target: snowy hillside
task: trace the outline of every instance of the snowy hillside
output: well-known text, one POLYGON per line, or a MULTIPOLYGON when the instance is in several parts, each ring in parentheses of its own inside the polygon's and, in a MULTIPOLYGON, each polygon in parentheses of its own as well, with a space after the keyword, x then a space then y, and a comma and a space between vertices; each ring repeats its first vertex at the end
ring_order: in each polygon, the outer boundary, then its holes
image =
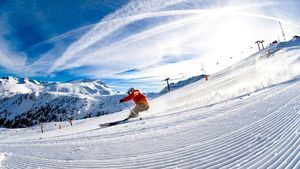
POLYGON ((96 97, 96 98, 83 95, 68 94, 60 93, 53 93, 43 92, 41 93, 34 93, 22 94, 16 95, 10 98, 0 101, 0 124, 4 126, 9 128, 22 127, 26 127, 34 125, 42 122, 61 121, 65 121, 69 119, 84 119, 82 118, 101 116, 101 115, 113 113, 124 109, 124 105, 120 104, 119 101, 124 95, 116 95, 96 97))
MULTIPOLYGON (((185 80, 180 81, 175 83, 171 83, 170 85, 170 89, 171 91, 176 90, 185 86, 193 83, 198 81, 202 79, 204 79, 205 76, 203 75, 198 75, 200 76, 195 76, 187 79, 185 80)), ((164 94, 168 92, 168 88, 166 87, 162 89, 159 93, 159 95, 160 95, 164 94)))
POLYGON ((151 101, 151 106, 150 110, 142 114, 143 120, 134 119, 126 123, 106 128, 99 128, 99 124, 125 118, 128 114, 128 110, 112 114, 94 118, 75 121, 73 127, 66 123, 62 123, 63 129, 54 128, 56 123, 48 123, 44 125, 45 132, 41 134, 39 126, 25 129, 0 129, 0 162, 3 168, 204 168, 281 168, 300 169, 300 43, 299 38, 291 41, 271 46, 265 50, 276 47, 276 52, 268 57, 261 57, 267 52, 263 50, 216 74, 210 76, 209 81, 198 81, 182 88, 166 94, 151 101))
POLYGON ((68 119, 79 119, 98 116, 115 112, 124 109, 124 105, 118 103, 119 101, 124 95, 116 91, 114 91, 102 82, 97 80, 74 81, 66 83, 41 83, 37 81, 30 80, 27 78, 21 79, 10 77, 1 79, 2 99, 0 99, 0 126, 8 127, 10 128, 31 126, 42 122, 61 121, 65 121, 68 119))

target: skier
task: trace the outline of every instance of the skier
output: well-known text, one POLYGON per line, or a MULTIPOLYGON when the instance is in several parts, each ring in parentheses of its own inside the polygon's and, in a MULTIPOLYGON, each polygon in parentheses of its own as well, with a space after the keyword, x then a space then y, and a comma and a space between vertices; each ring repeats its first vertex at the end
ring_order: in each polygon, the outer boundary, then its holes
POLYGON ((135 118, 140 115, 139 114, 140 112, 147 111, 149 108, 149 102, 147 97, 138 90, 133 88, 130 88, 127 93, 129 95, 120 100, 120 103, 126 102, 132 100, 134 101, 135 105, 135 106, 130 112, 129 118, 135 118))
MULTIPOLYGON (((133 100, 135 104, 135 106, 130 112, 130 116, 122 120, 111 122, 107 123, 99 124, 100 127, 107 127, 117 125, 127 121, 131 118, 135 118, 139 116, 139 113, 145 111, 149 109, 149 102, 147 97, 138 90, 133 88, 130 88, 127 93, 129 95, 120 100, 120 103, 123 103, 128 101, 133 100)), ((142 119, 141 117, 140 120, 142 119)))

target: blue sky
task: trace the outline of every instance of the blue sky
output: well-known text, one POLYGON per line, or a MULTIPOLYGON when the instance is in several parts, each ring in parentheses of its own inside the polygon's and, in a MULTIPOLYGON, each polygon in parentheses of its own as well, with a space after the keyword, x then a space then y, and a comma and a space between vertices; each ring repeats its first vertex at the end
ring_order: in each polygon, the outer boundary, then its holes
POLYGON ((170 77, 176 80, 202 74, 201 64, 203 64, 208 74, 212 74, 256 51, 254 42, 259 39, 265 40, 266 44, 276 40, 283 40, 278 21, 282 23, 287 40, 300 32, 300 11, 299 13, 300 3, 296 0, 281 1, 277 0, 243 0, 171 0, 167 1, 161 0, 78 0, 74 1, 68 0, 1 0, 0 5, 0 76, 11 75, 21 77, 25 76, 39 80, 56 81, 67 81, 77 79, 100 79, 119 90, 124 90, 132 86, 148 91, 156 91, 164 87, 163 78, 170 77))

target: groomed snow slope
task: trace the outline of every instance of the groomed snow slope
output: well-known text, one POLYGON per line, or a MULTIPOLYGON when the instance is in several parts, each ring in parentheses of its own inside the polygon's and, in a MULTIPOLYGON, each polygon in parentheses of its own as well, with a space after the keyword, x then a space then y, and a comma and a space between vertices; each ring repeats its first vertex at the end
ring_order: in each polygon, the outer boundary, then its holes
POLYGON ((273 56, 263 59, 257 59, 262 55, 263 51, 247 58, 235 65, 213 76, 206 82, 200 81, 155 99, 151 102, 152 108, 143 114, 144 121, 134 120, 128 123, 106 128, 99 128, 98 124, 123 118, 127 116, 128 110, 97 118, 75 121, 73 127, 64 122, 62 130, 55 129, 53 122, 45 125, 45 133, 40 133, 39 126, 26 129, 0 129, 0 153, 2 157, 2 168, 227 168, 289 168, 300 169, 300 80, 299 76, 300 48, 298 39, 285 44, 273 56))

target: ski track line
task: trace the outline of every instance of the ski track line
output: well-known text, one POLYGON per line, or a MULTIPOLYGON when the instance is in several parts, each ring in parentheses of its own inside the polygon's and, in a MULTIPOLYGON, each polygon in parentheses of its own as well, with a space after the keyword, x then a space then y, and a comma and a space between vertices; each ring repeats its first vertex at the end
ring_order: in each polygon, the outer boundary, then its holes
POLYGON ((295 166, 294 168, 297 168, 297 161, 298 163, 298 168, 300 168, 300 146, 298 146, 298 148, 294 151, 296 155, 295 154, 295 158, 292 159, 292 156, 294 155, 289 156, 291 157, 286 160, 291 163, 288 164, 283 164, 286 165, 286 168, 292 168, 294 166, 295 166))
MULTIPOLYGON (((227 152, 229 151, 224 151, 227 152)), ((230 153, 229 152, 229 154, 230 154, 230 153)), ((204 155, 205 157, 205 154, 204 155)), ((206 155, 207 155, 207 154, 206 153, 206 155)))
MULTIPOLYGON (((300 152, 298 152, 297 158, 292 161, 293 164, 296 163, 296 165, 292 168, 295 169, 299 169, 300 167, 300 152)), ((290 165, 291 163, 287 166, 291 168, 291 167, 294 165, 290 165)))
MULTIPOLYGON (((263 153, 268 153, 265 151, 266 150, 266 148, 271 147, 273 146, 273 142, 270 143, 268 141, 265 141, 264 145, 265 147, 263 147, 261 148, 262 150, 261 151, 260 154, 263 154, 263 153), (263 148, 265 148, 263 149, 263 148), (265 145, 266 145, 266 146, 265 145)), ((278 142, 279 144, 281 144, 281 142, 278 142)), ((291 133, 288 133, 288 134, 291 134, 291 133)), ((299 127, 299 125, 297 127, 299 127)), ((255 148, 256 148, 256 147, 255 148)), ((250 153, 250 152, 249 153, 250 153)), ((255 168, 255 167, 254 168, 255 168)))
MULTIPOLYGON (((291 130, 285 138, 283 138, 284 140, 277 145, 276 149, 273 150, 273 149, 269 151, 268 155, 262 158, 261 162, 256 164, 250 167, 257 168, 265 168, 268 166, 275 165, 276 163, 281 161, 277 161, 280 156, 281 155, 282 155, 286 152, 290 154, 291 153, 287 152, 289 147, 294 145, 299 138, 299 136, 292 134, 296 131, 295 130, 291 130), (292 136, 292 137, 290 136, 291 134, 292 136)), ((299 125, 296 126, 299 127, 299 125)))
MULTIPOLYGON (((224 154, 220 157, 213 156, 218 160, 211 159, 213 160, 212 163, 218 163, 218 167, 219 165, 220 167, 225 164, 221 162, 231 163, 229 159, 234 160, 232 161, 236 161, 236 160, 241 158, 243 152, 247 152, 250 148, 251 149, 253 148, 252 147, 242 146, 240 147, 238 148, 240 149, 235 149, 235 147, 231 147, 231 149, 229 149, 229 151, 224 150, 224 154), (223 159, 225 158, 226 160, 223 159)), ((261 142, 260 144, 265 144, 265 142, 261 142)), ((257 148, 257 146, 253 147, 254 148, 257 148)), ((219 153, 221 153, 220 151, 219 153)), ((207 165, 209 165, 208 163, 207 165)))
POLYGON ((292 145, 288 151, 285 152, 290 154, 291 155, 286 154, 281 157, 276 163, 270 166, 270 167, 285 168, 289 168, 285 165, 291 164, 291 161, 296 158, 297 153, 300 152, 300 140, 299 135, 296 143, 292 145))
MULTIPOLYGON (((240 166, 248 162, 249 161, 254 160, 257 156, 259 154, 263 153, 268 150, 266 149, 264 149, 263 145, 257 145, 255 146, 250 148, 248 154, 237 161, 234 162, 227 166, 227 167, 240 166)), ((279 135, 280 136, 267 137, 269 138, 265 140, 263 140, 268 142, 269 146, 272 146, 276 141, 273 140, 279 139, 277 138, 281 136, 279 135)))
MULTIPOLYGON (((270 141, 274 142, 278 139, 280 139, 277 137, 281 137, 280 133, 284 131, 282 130, 285 128, 281 128, 281 129, 273 131, 273 133, 270 133, 266 140, 269 141, 267 140, 272 140, 270 141)), ((258 152, 261 150, 257 149, 253 152, 252 150, 252 154, 251 156, 252 158, 256 156, 253 155, 254 152, 255 154, 257 150, 258 152)), ((292 125, 290 122, 291 122, 289 118, 287 118, 286 123, 292 125)), ((279 117, 279 121, 282 121, 281 117, 279 117)), ((275 121, 270 122, 272 123, 275 121)), ((295 116, 296 119, 297 121, 297 119, 295 116)), ((296 116, 298 115, 294 115, 296 116)))
MULTIPOLYGON (((214 148, 215 149, 218 151, 219 149, 220 148, 215 146, 217 145, 212 145, 214 148)), ((212 149, 207 149, 207 152, 212 153, 213 155, 212 149)), ((233 148, 232 145, 228 145, 228 143, 225 147, 228 147, 233 148)), ((223 149, 224 147, 225 146, 221 144, 220 146, 223 146, 223 149)), ((204 153, 202 149, 201 152, 202 150, 202 154, 205 153, 205 151, 204 153)), ((193 153, 189 151, 188 151, 188 153, 193 153)), ((205 154, 207 155, 209 154, 205 154)))

